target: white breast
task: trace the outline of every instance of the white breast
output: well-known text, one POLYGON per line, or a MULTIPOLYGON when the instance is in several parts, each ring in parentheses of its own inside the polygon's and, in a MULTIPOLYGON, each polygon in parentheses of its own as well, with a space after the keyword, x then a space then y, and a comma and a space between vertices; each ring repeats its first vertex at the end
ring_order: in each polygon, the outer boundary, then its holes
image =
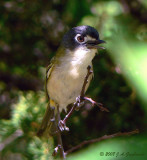
MULTIPOLYGON (((55 66, 55 68, 52 72, 50 76, 49 80, 47 84, 47 88, 50 98, 54 100, 55 102, 59 104, 59 106, 60 110, 65 109, 66 109, 67 105, 71 103, 75 102, 77 96, 79 96, 83 85, 84 79, 87 73, 87 67, 88 65, 92 65, 91 62, 95 55, 96 51, 96 49, 91 50, 87 49, 88 50, 79 49, 74 52, 69 52, 69 54, 60 61, 62 61, 60 65, 59 66, 55 66)), ((89 81, 91 78, 90 76, 89 81)))

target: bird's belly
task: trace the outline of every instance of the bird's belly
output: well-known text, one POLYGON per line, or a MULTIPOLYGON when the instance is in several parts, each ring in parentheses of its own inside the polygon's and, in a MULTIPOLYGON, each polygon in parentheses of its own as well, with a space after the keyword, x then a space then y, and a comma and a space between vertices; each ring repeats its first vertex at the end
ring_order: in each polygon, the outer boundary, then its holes
MULTIPOLYGON (((77 97, 79 96, 82 89, 82 88, 87 71, 86 67, 81 69, 79 74, 79 70, 75 68, 75 69, 72 70, 68 68, 61 69, 63 70, 57 69, 55 69, 52 73, 47 83, 47 91, 49 95, 50 98, 56 102, 59 106, 60 110, 65 109, 66 109, 67 105, 72 103, 75 102, 76 98, 77 97), (68 71, 65 71, 66 70, 68 71)), ((86 89, 88 88, 89 84, 88 82, 86 89)), ((90 76, 89 79, 89 83, 91 79, 91 77, 90 76)))

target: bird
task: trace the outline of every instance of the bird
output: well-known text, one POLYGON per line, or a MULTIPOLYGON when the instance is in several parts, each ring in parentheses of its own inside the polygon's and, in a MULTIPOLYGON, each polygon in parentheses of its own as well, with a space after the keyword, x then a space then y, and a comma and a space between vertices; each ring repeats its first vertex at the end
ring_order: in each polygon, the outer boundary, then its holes
MULTIPOLYGON (((60 117, 57 116, 58 111, 59 113, 63 110, 64 110, 66 111, 69 104, 73 104, 76 100, 76 99, 80 94, 87 71, 87 68, 89 65, 92 66, 92 61, 98 51, 99 48, 104 48, 98 45, 106 42, 102 40, 100 40, 98 31, 93 27, 86 25, 84 25, 80 26, 74 27, 67 32, 63 37, 60 45, 55 56, 51 59, 49 66, 47 67, 46 74, 46 92, 48 99, 48 105, 46 111, 39 129, 37 133, 38 136, 42 136, 48 127, 51 135, 55 126, 54 122, 57 117, 59 123, 60 117)), ((85 93, 88 88, 91 80, 93 76, 93 74, 91 74, 88 79, 88 83, 86 87, 85 91, 85 93)))

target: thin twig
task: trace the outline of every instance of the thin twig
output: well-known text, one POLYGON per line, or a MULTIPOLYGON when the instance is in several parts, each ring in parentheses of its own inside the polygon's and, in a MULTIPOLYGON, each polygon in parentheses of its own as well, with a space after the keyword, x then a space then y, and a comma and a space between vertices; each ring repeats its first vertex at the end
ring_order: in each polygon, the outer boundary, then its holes
MULTIPOLYGON (((83 96, 84 98, 86 86, 88 82, 88 79, 91 73, 92 73, 91 67, 90 64, 87 68, 87 74, 84 80, 84 81, 81 92, 80 97, 80 102, 83 102, 84 101, 83 96)), ((63 121, 64 125, 66 122, 70 117, 74 111, 75 109, 78 105, 78 101, 76 101, 73 106, 69 112, 65 117, 63 121)))
POLYGON ((77 102, 75 102, 68 114, 67 114, 63 120, 63 123, 66 124, 66 122, 70 117, 74 111, 77 105, 77 102))
POLYGON ((120 132, 109 135, 105 135, 99 138, 94 139, 90 140, 86 140, 81 143, 78 145, 70 149, 65 152, 66 154, 66 155, 78 149, 87 144, 89 144, 102 141, 103 140, 110 139, 115 137, 124 136, 128 136, 139 133, 139 131, 137 128, 136 130, 128 132, 122 132, 124 133, 120 132))
POLYGON ((81 98, 85 96, 85 92, 86 86, 87 85, 89 76, 94 72, 91 70, 91 66, 89 65, 87 68, 87 74, 84 80, 84 81, 81 92, 80 97, 82 101, 83 99, 81 98))
POLYGON ((98 103, 94 101, 90 98, 86 97, 85 96, 86 84, 87 86, 89 76, 94 72, 91 70, 91 66, 89 65, 87 68, 87 75, 85 77, 84 81, 80 95, 79 99, 80 97, 79 101, 77 100, 74 104, 70 111, 69 112, 65 117, 62 122, 64 124, 66 124, 67 120, 69 119, 76 108, 77 108, 79 102, 80 103, 81 103, 86 100, 91 102, 93 106, 94 105, 97 105, 100 109, 102 111, 110 112, 109 111, 107 108, 103 107, 104 106, 100 103, 98 103))

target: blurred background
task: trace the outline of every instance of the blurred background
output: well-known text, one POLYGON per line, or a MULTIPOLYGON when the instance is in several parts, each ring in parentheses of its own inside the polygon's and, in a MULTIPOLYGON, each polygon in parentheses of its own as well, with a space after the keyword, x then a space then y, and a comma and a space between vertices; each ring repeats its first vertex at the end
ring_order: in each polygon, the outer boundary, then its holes
MULTIPOLYGON (((95 27, 99 32, 100 38, 106 41, 105 50, 100 50, 98 54, 93 61, 95 75, 86 95, 101 103, 111 111, 109 113, 101 112, 98 107, 91 107, 88 103, 79 111, 74 113, 66 125, 71 129, 69 133, 63 133, 63 142, 65 150, 69 149, 83 141, 100 137, 107 134, 112 134, 120 131, 126 132, 139 129, 141 133, 128 137, 120 137, 88 145, 73 153, 69 154, 68 159, 84 160, 86 159, 96 160, 100 159, 113 160, 115 156, 105 156, 106 152, 119 152, 119 156, 115 157, 116 160, 135 159, 135 160, 146 159, 147 139, 146 117, 147 115, 147 0, 141 0, 61 0, 6 0, 0 2, 0 159, 6 160, 41 159, 52 159, 50 149, 46 150, 49 144, 53 144, 53 140, 48 141, 44 139, 40 139, 35 136, 37 130, 41 122, 47 104, 44 87, 45 71, 50 59, 54 56, 59 45, 62 37, 67 30, 78 25, 89 25, 95 27), (139 155, 126 157, 127 153, 139 155)), ((61 115, 64 117, 65 113, 61 115)))

